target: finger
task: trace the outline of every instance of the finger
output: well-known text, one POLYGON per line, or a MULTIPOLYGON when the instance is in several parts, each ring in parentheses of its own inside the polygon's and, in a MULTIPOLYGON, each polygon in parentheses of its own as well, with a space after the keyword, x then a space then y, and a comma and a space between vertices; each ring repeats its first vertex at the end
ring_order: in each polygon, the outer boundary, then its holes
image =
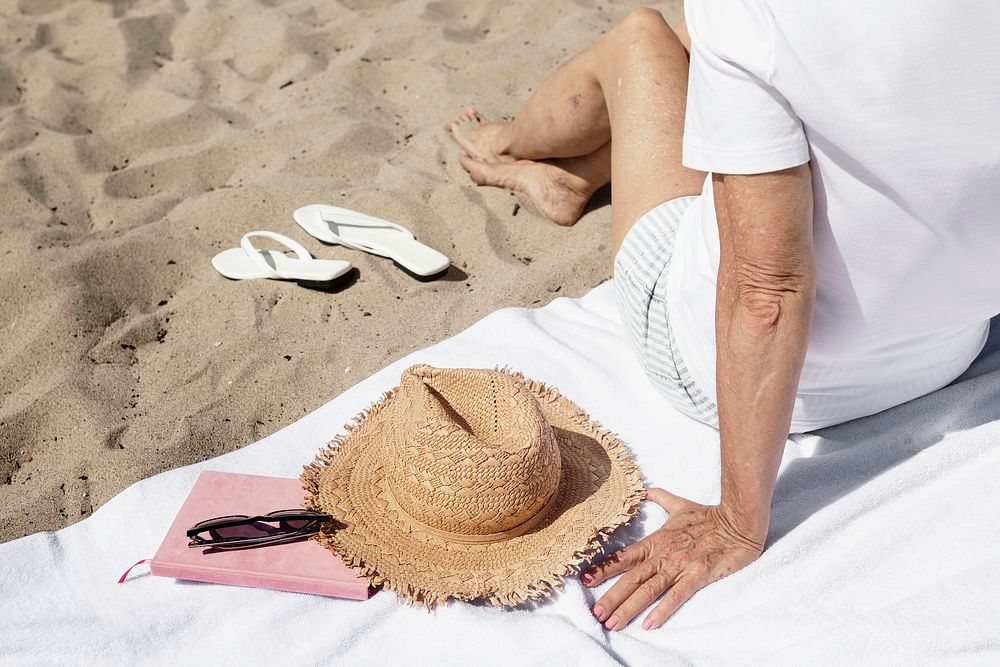
POLYGON ((614 553, 585 570, 581 576, 582 582, 589 587, 595 586, 610 578, 628 570, 645 560, 648 555, 648 543, 644 540, 640 541, 614 553))
POLYGON ((618 625, 620 618, 617 612, 620 605, 626 600, 641 586, 648 580, 656 575, 659 563, 652 561, 646 561, 626 573, 598 600, 593 609, 594 616, 608 628, 612 629, 618 625))
POLYGON ((660 506, 669 513, 673 513, 681 509, 687 501, 683 498, 658 487, 647 488, 645 498, 655 503, 660 506))
POLYGON ((649 630, 659 627, 699 590, 709 582, 690 577, 681 576, 677 579, 672 587, 667 590, 658 604, 652 609, 643 622, 643 630, 649 630))
POLYGON ((608 629, 614 631, 619 631, 623 629, 638 615, 656 601, 659 597, 665 593, 675 581, 675 574, 668 570, 659 570, 637 587, 627 599, 619 605, 605 624, 608 629))

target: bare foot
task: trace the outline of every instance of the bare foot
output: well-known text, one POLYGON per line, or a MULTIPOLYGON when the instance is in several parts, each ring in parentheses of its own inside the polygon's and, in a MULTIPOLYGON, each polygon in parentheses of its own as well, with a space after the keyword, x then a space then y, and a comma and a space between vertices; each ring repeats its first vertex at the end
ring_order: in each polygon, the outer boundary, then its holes
POLYGON ((452 137, 464 152, 484 162, 492 163, 513 161, 512 157, 506 154, 508 142, 506 133, 510 123, 506 122, 492 122, 487 120, 473 107, 469 107, 447 124, 447 129, 452 137))
POLYGON ((464 152, 460 157, 461 163, 477 184, 506 188, 521 193, 530 199, 547 218, 558 224, 565 226, 572 225, 578 221, 594 189, 586 180, 558 166, 558 161, 536 161, 522 160, 490 161, 481 159, 464 152))

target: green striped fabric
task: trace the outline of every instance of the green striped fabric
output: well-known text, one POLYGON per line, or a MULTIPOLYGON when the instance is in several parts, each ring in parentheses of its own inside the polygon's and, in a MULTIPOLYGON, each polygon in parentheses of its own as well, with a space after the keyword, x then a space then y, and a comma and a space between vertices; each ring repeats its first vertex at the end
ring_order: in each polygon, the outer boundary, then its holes
POLYGON ((697 197, 687 196, 664 202, 641 217, 627 234, 615 259, 614 282, 621 318, 646 373, 654 386, 682 413, 718 429, 718 412, 715 403, 695 384, 680 353, 668 318, 665 298, 668 271, 674 248, 675 238, 683 213, 697 197))

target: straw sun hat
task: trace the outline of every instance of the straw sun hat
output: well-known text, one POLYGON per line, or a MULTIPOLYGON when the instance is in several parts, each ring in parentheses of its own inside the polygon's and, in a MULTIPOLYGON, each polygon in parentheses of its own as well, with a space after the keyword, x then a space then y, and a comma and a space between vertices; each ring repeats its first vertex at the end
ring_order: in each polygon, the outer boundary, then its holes
POLYGON ((332 515, 340 525, 325 530, 316 538, 373 582, 394 589, 403 599, 431 607, 452 598, 464 600, 485 598, 498 605, 512 605, 545 596, 600 550, 600 541, 636 513, 643 494, 641 475, 622 442, 613 434, 600 428, 578 407, 553 389, 505 370, 439 369, 417 364, 403 372, 400 386, 356 417, 346 433, 330 443, 304 471, 301 478, 307 493, 306 506, 332 515))

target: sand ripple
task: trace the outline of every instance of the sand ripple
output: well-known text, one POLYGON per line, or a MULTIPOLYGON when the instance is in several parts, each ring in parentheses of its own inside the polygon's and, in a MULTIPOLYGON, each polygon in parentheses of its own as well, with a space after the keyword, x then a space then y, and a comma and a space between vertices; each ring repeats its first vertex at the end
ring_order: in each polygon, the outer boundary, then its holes
MULTIPOLYGON (((239 448, 290 423, 390 361, 459 330, 501 305, 541 305, 557 295, 579 295, 609 276, 607 207, 600 208, 571 230, 543 223, 524 208, 513 218, 514 196, 471 186, 442 130, 445 121, 470 102, 497 115, 511 114, 545 73, 610 26, 632 3, 427 0, 119 0, 9 0, 0 5, 0 443, 0 540, 74 523, 136 479, 239 448), (292 209, 311 202, 338 203, 395 219, 453 258, 455 265, 444 281, 418 284, 385 260, 309 240, 291 221, 292 209), (232 283, 214 273, 208 260, 248 231, 264 228, 292 235, 321 257, 350 259, 359 269, 355 282, 340 291, 322 292, 273 281, 232 283)), ((305 461, 287 461, 287 473, 294 476, 305 461)))

